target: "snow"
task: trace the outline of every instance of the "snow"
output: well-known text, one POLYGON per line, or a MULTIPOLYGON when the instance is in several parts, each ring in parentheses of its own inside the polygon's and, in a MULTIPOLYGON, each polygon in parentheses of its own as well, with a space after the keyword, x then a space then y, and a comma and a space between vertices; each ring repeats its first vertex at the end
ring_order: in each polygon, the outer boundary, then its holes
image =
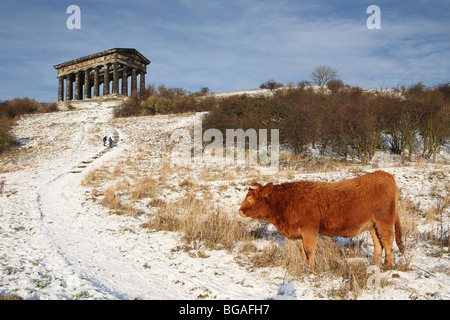
MULTIPOLYGON (((282 268, 248 268, 236 259, 236 253, 225 250, 178 250, 183 245, 182 236, 179 232, 153 231, 140 226, 155 210, 145 205, 149 200, 139 200, 134 204, 144 213, 118 215, 102 205, 94 195, 96 189, 102 191, 117 181, 125 179, 131 183, 148 174, 157 177, 170 157, 174 142, 170 138, 177 129, 192 129, 204 114, 162 115, 121 119, 113 119, 113 108, 118 101, 97 101, 74 103, 75 110, 25 116, 19 122, 14 131, 22 146, 0 158, 0 181, 3 185, 0 194, 0 294, 5 295, 17 295, 25 299, 292 299, 329 299, 334 297, 329 293, 342 286, 342 279, 311 274, 298 279, 288 276, 282 268), (97 187, 83 184, 83 179, 94 170, 101 170, 107 178, 97 187), (113 136, 117 144, 114 148, 103 147, 102 136, 113 136)), ((186 192, 179 184, 186 179, 194 181, 200 190, 198 196, 212 201, 234 215, 245 197, 247 184, 252 180, 281 182, 301 179, 335 181, 353 177, 358 173, 382 169, 394 175, 401 193, 425 211, 437 205, 436 194, 443 195, 450 193, 448 163, 399 166, 389 154, 380 152, 374 159, 377 167, 349 166, 338 171, 309 173, 294 170, 288 174, 268 175, 266 168, 221 168, 203 163, 170 161, 171 167, 164 177, 166 188, 158 197, 167 203, 183 196, 186 192)), ((408 257, 412 256, 409 270, 381 270, 380 277, 387 280, 387 285, 364 289, 358 294, 358 299, 450 299, 450 258, 447 246, 445 254, 432 254, 440 248, 425 239, 408 257)), ((419 230, 436 230, 437 222, 424 219, 419 220, 419 230)), ((441 223, 448 233, 449 209, 445 210, 441 223)), ((397 252, 396 261, 403 259, 397 252)), ((371 251, 371 240, 366 245, 371 251)))

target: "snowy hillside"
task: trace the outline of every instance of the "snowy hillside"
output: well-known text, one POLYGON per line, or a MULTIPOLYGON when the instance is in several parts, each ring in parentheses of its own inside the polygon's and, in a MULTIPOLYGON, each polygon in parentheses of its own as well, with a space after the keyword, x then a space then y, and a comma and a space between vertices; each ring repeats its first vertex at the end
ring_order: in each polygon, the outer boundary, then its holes
MULTIPOLYGON (((25 299, 337 299, 450 299, 450 255, 448 249, 450 176, 449 163, 428 164, 424 162, 401 166, 399 159, 379 152, 370 166, 344 165, 320 172, 310 173, 290 168, 273 175, 264 167, 244 168, 192 162, 173 157, 174 146, 180 145, 173 133, 191 131, 201 120, 203 113, 114 119, 113 108, 118 102, 97 101, 74 104, 75 110, 25 116, 19 122, 14 132, 22 146, 0 158, 0 295, 16 295, 25 299), (375 170, 384 170, 394 175, 402 197, 417 213, 413 222, 404 222, 417 225, 417 230, 406 242, 408 250, 403 258, 394 246, 395 262, 404 267, 380 271, 377 285, 364 287, 356 293, 347 286, 348 280, 324 273, 311 273, 298 277, 290 276, 282 266, 255 267, 245 262, 250 258, 236 248, 232 249, 209 248, 201 243, 186 244, 181 232, 157 230, 143 227, 150 217, 159 213, 163 204, 175 203, 193 193, 200 202, 208 202, 232 219, 245 220, 236 214, 246 194, 248 185, 252 181, 277 183, 298 180, 337 181, 375 170), (103 145, 103 136, 113 137, 116 145, 113 149, 103 145), (152 182, 143 189, 144 195, 136 195, 138 185, 146 179, 152 182)), ((365 234, 357 239, 367 254, 366 262, 370 260, 373 249, 371 237, 365 234)), ((254 247, 267 245, 267 241, 261 238, 254 247)))

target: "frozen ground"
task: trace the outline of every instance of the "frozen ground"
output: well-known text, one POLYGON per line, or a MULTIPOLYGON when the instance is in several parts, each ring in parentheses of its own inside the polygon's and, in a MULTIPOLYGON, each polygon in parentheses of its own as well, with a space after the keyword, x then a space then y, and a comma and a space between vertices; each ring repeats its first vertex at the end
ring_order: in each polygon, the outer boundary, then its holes
MULTIPOLYGON (((153 176, 158 180, 165 179, 157 198, 167 203, 187 193, 182 181, 191 180, 198 186, 199 196, 214 202, 231 214, 235 214, 246 193, 249 180, 274 181, 278 182, 301 179, 334 181, 355 176, 358 172, 376 170, 372 167, 344 167, 340 170, 320 173, 304 173, 294 170, 269 177, 262 167, 245 170, 233 168, 217 168, 213 165, 177 162, 171 158, 174 145, 173 133, 180 129, 192 130, 194 124, 200 121, 202 114, 112 119, 114 102, 75 103, 76 110, 27 116, 19 121, 14 133, 22 145, 18 149, 0 158, 0 293, 4 295, 14 294, 26 299, 324 299, 333 298, 332 292, 342 287, 342 278, 311 275, 295 279, 280 268, 258 268, 250 270, 236 260, 232 251, 202 249, 203 256, 177 249, 182 245, 181 234, 174 232, 153 232, 140 226, 155 210, 139 199, 134 205, 140 214, 116 215, 99 203, 99 195, 111 184, 126 180, 130 184, 145 176, 153 176), (102 176, 100 185, 83 183, 84 179, 96 170, 102 176), (104 147, 101 140, 104 135, 115 137, 117 147, 104 147)), ((443 248, 429 240, 422 238, 408 241, 422 241, 407 256, 412 259, 407 271, 394 270, 382 271, 383 285, 367 288, 358 294, 359 299, 450 299, 450 258, 447 246, 443 248)), ((413 164, 403 167, 389 155, 381 153, 373 160, 377 167, 393 174, 402 195, 418 205, 423 212, 440 205, 448 194, 450 177, 448 164, 413 164)), ((421 232, 448 232, 449 228, 448 207, 438 220, 422 219, 417 221, 421 232)), ((402 260, 396 249, 396 261, 402 260)))

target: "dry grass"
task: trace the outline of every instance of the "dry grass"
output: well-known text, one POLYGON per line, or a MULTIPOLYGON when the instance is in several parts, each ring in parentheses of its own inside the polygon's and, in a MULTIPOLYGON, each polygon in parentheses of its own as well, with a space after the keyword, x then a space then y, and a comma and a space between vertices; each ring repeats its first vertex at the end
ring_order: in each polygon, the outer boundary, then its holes
POLYGON ((439 224, 435 225, 433 225, 433 228, 428 232, 423 233, 423 235, 426 239, 431 241, 432 244, 438 246, 442 249, 446 248, 447 253, 450 253, 450 226, 441 222, 439 224))
POLYGON ((97 187, 103 182, 106 177, 105 171, 104 170, 100 168, 101 169, 94 169, 90 171, 86 174, 81 182, 82 186, 89 187, 97 187))
POLYGON ((21 297, 14 294, 10 295, 4 295, 0 293, 0 301, 3 300, 24 300, 21 297))
MULTIPOLYGON (((309 266, 305 257, 301 253, 297 241, 286 239, 282 243, 274 240, 266 247, 251 257, 249 261, 256 267, 283 267, 290 276, 297 277, 308 274, 312 271, 309 266)), ((337 245, 333 238, 325 236, 319 236, 316 249, 314 273, 318 274, 325 273, 341 276, 348 271, 348 259, 360 258, 366 260, 357 248, 341 245, 337 245)))
POLYGON ((400 199, 399 206, 399 211, 402 227, 402 232, 405 244, 407 250, 414 250, 418 244, 418 239, 431 241, 432 244, 442 247, 449 247, 449 241, 450 227, 445 221, 445 212, 450 204, 450 198, 447 194, 446 196, 437 196, 437 205, 432 207, 426 211, 420 210, 420 204, 415 204, 406 197, 400 199), (432 223, 431 229, 420 233, 418 229, 418 224, 421 219, 425 219, 427 221, 432 223))
POLYGON ((408 251, 414 248, 416 244, 419 237, 418 225, 418 221, 423 217, 423 213, 418 204, 413 203, 407 196, 403 197, 399 200, 399 213, 402 230, 402 237, 403 237, 406 250, 408 251))
POLYGON ((238 242, 250 239, 251 235, 247 224, 218 208, 215 208, 197 199, 195 195, 191 193, 184 198, 178 201, 163 206, 155 215, 150 218, 148 222, 140 226, 157 231, 159 230, 183 232, 183 241, 188 244, 198 242, 210 249, 223 249, 232 250, 238 242))
POLYGON ((297 241, 286 239, 282 241, 278 240, 269 241, 267 245, 263 249, 254 251, 250 250, 247 251, 245 257, 239 257, 239 262, 246 261, 242 263, 251 269, 257 268, 276 267, 282 268, 285 273, 285 278, 298 279, 312 274, 316 275, 315 281, 320 282, 323 277, 331 277, 342 278, 341 287, 333 290, 332 295, 338 298, 355 298, 359 295, 361 291, 367 287, 367 280, 370 275, 367 271, 368 263, 367 258, 363 256, 358 247, 349 245, 338 245, 333 238, 325 236, 319 236, 316 250, 315 263, 315 267, 312 271, 307 262, 306 258, 302 256, 297 241))
POLYGON ((155 198, 153 199, 149 202, 148 202, 147 206, 150 207, 163 207, 167 204, 162 199, 158 198, 155 198))
POLYGON ((104 196, 101 201, 101 204, 110 209, 111 210, 117 211, 118 210, 122 210, 123 208, 122 204, 121 204, 119 195, 115 186, 111 186, 106 189, 104 196))
POLYGON ((144 198, 151 198, 155 196, 156 195, 157 187, 157 183, 152 177, 148 176, 136 182, 132 188, 131 193, 131 198, 132 200, 136 200, 144 198))
POLYGON ((350 164, 344 161, 336 160, 331 158, 316 156, 311 154, 307 152, 299 154, 288 152, 280 152, 280 170, 293 170, 311 173, 316 172, 326 172, 335 171, 343 168, 347 168, 350 164))
POLYGON ((159 171, 159 181, 164 182, 165 182, 174 171, 174 170, 172 167, 170 160, 166 159, 167 160, 163 160, 159 171))
POLYGON ((442 218, 446 210, 450 205, 450 197, 449 195, 443 196, 439 195, 435 195, 436 201, 436 205, 432 207, 428 210, 425 213, 427 220, 436 221, 440 221, 442 218))

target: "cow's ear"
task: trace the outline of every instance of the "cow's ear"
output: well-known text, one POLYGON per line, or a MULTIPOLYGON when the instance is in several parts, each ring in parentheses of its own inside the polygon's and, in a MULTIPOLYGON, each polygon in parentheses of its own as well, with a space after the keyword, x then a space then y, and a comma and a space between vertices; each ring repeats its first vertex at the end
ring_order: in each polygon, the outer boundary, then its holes
POLYGON ((272 194, 273 190, 274 187, 272 182, 270 183, 269 183, 263 188, 261 193, 263 197, 268 197, 272 194))

